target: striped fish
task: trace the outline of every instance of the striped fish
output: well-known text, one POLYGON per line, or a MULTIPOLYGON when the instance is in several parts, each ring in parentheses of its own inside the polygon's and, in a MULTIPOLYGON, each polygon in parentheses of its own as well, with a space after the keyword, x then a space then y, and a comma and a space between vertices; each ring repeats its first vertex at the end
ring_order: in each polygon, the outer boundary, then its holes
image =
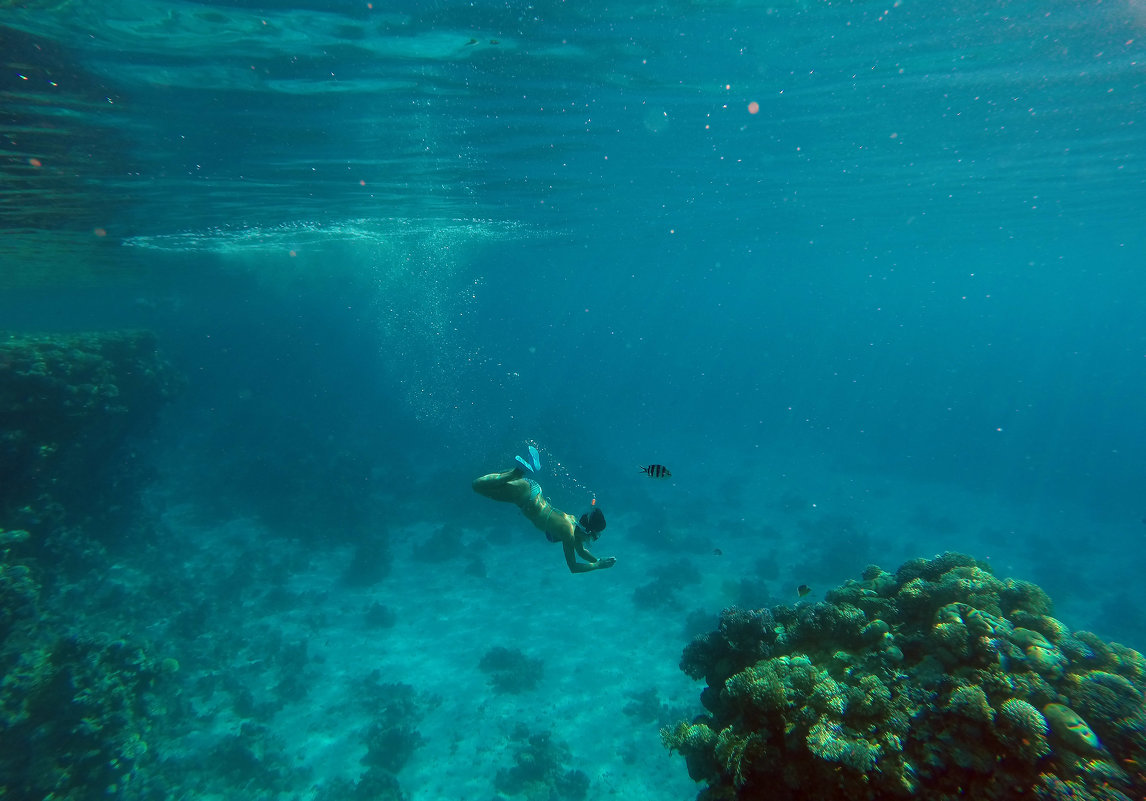
POLYGON ((640 468, 642 472, 653 478, 659 479, 671 477, 671 472, 664 465, 656 464, 652 464, 641 468, 640 468))

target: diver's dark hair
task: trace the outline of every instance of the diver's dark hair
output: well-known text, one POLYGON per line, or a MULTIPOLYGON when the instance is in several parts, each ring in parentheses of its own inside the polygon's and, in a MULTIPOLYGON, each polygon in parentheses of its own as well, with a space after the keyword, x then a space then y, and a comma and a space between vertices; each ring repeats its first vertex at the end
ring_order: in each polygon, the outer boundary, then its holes
POLYGON ((594 507, 592 510, 581 515, 579 522, 582 529, 592 534, 598 534, 604 530, 606 526, 605 516, 599 508, 594 507))

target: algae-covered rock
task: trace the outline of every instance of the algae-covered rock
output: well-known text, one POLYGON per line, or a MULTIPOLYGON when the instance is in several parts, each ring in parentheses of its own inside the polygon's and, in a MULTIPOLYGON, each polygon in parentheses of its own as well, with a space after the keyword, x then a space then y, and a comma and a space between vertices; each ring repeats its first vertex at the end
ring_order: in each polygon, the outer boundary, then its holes
POLYGON ((5 549, 20 544, 27 542, 30 538, 30 533, 25 530, 7 530, 0 529, 0 547, 5 549))
POLYGON ((1143 707, 1143 692, 1129 679, 1124 676, 1099 670, 1073 675, 1074 684, 1069 694, 1076 708, 1083 714, 1096 721, 1096 725, 1123 727, 1130 726, 1145 730, 1146 714, 1143 707))
POLYGON ((1031 669, 1047 677, 1054 678, 1060 678, 1069 666, 1069 662, 1063 653, 1053 646, 1048 644, 1033 644, 1024 649, 1027 663, 1031 669))
POLYGON ((1062 704, 1052 703, 1043 707, 1043 714, 1055 736, 1068 747, 1085 754, 1098 752, 1101 748, 1101 744, 1096 734, 1084 720, 1071 708, 1062 704))
POLYGON ((985 564, 958 553, 909 562, 892 574, 871 566, 862 578, 825 593, 826 602, 748 612, 727 609, 723 619, 753 622, 744 628, 723 627, 688 646, 682 665, 690 675, 709 679, 702 695, 708 713, 663 734, 667 746, 685 755, 691 777, 708 785, 701 799, 905 799, 1102 799, 1109 801, 1146 797, 1146 736, 1146 661, 1137 651, 1070 628, 1050 615, 1050 600, 1036 584, 995 577, 985 564))
POLYGON ((946 703, 946 709, 975 721, 986 724, 993 724, 995 717, 995 710, 991 707, 986 694, 980 685, 966 685, 957 688, 951 692, 946 703))

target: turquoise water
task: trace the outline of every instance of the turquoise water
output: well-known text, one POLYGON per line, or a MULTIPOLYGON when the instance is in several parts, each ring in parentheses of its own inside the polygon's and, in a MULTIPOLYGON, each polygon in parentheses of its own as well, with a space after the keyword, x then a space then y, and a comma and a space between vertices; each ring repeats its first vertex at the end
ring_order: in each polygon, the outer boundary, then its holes
MULTIPOLYGON (((1146 424, 1146 7, 1140 1, 1083 2, 480 3, 114 3, 0 4, 0 327, 18 332, 149 328, 187 385, 132 453, 151 467, 141 502, 154 524, 128 549, 119 530, 83 534, 109 546, 123 605, 115 629, 177 656, 201 733, 172 732, 162 758, 186 770, 253 719, 266 769, 232 767, 186 793, 307 796, 360 776, 364 726, 345 706, 372 670, 440 700, 423 704, 422 743, 396 775, 410 798, 513 796, 494 776, 512 762, 519 721, 566 744, 595 796, 691 798, 693 783, 659 746, 656 721, 621 712, 633 694, 651 690, 681 718, 697 711, 696 688, 676 669, 689 613, 738 603, 792 601, 798 583, 824 588, 880 564, 959 549, 1047 588, 1063 620, 1141 648, 1146 424), (513 510, 472 494, 473 477, 509 467, 530 441, 542 450, 541 484, 557 507, 578 514, 595 498, 610 518, 597 552, 619 559, 612 571, 570 577, 559 552, 513 510), (490 646, 516 647, 546 664, 542 686, 522 693, 492 693, 477 663, 490 646), (263 692, 290 673, 306 677, 272 712, 257 713, 263 692), (364 629, 362 608, 393 609, 394 625, 364 629), (667 574, 682 586, 651 602, 648 585, 667 574), (654 462, 671 467, 672 480, 653 482, 636 469, 654 462), (384 562, 380 574, 347 578, 348 563, 384 562), (195 610, 217 622, 203 630, 178 624, 195 610)), ((79 621, 108 614, 107 602, 71 606, 79 621)))

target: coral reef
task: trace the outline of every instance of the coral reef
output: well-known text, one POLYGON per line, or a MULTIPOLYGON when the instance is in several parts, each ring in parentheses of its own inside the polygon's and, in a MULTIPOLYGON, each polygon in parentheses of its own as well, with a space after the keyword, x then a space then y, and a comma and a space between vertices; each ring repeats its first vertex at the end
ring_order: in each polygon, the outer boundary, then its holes
POLYGON ((441 563, 457 559, 465 553, 461 530, 454 526, 440 525, 433 534, 424 540, 415 543, 411 550, 411 558, 415 561, 429 563, 441 563))
POLYGON ((480 670, 488 675, 491 687, 498 693, 513 694, 526 692, 536 688, 542 674, 543 664, 541 660, 528 657, 518 649, 495 646, 485 653, 479 664, 480 670))
POLYGON ((158 354, 155 337, 147 332, 107 332, 63 335, 9 336, 0 339, 0 476, 0 523, 31 527, 45 517, 76 519, 97 514, 107 506, 101 502, 113 487, 122 505, 133 460, 116 458, 130 435, 153 422, 159 410, 180 385, 172 370, 158 354))
POLYGON ((440 699, 418 693, 411 685, 381 682, 381 673, 373 672, 359 685, 355 699, 358 708, 368 710, 372 720, 363 737, 367 752, 360 762, 372 771, 382 771, 392 774, 398 773, 424 741, 416 727, 425 713, 426 708, 440 704, 440 699))
MULTIPOLYGON (((9 551, 4 551, 4 556, 0 558, 0 643, 8 644, 13 635, 23 629, 27 629, 35 623, 39 610, 40 587, 30 567, 25 564, 8 562, 9 551)), ((0 537, 6 537, 16 532, 0 532, 0 537)))
POLYGON ((392 559, 388 540, 385 535, 374 535, 356 544, 350 559, 341 577, 342 583, 349 588, 363 588, 370 587, 380 582, 390 574, 392 559))
POLYGON ((291 775, 291 767, 283 755, 284 745, 265 726, 254 723, 243 723, 238 733, 221 738, 200 762, 199 771, 203 776, 208 776, 221 787, 258 787, 283 792, 288 789, 291 775))
POLYGON ((372 769, 365 772, 356 783, 338 776, 324 783, 315 796, 315 801, 402 801, 406 798, 393 774, 372 769))
POLYGON ((436 695, 420 692, 408 684, 385 682, 381 671, 374 671, 353 682, 346 702, 337 710, 348 715, 357 712, 366 712, 371 722, 361 730, 361 741, 367 750, 359 761, 366 769, 355 782, 345 778, 331 778, 324 782, 316 798, 325 801, 400 801, 405 797, 398 780, 397 775, 426 741, 417 727, 427 712, 441 705, 441 698, 436 695))
POLYGON ((136 644, 75 636, 32 647, 26 639, 18 655, 9 650, 13 644, 5 641, 3 682, 0 686, 0 796, 18 798, 56 798, 133 797, 139 794, 137 775, 156 759, 149 745, 154 725, 166 715, 170 699, 165 689, 178 664, 171 660, 157 660, 136 644))
POLYGON ((1051 599, 1033 583, 995 577, 987 565, 959 553, 907 562, 893 574, 872 565, 862 576, 827 593, 825 602, 755 610, 725 609, 717 630, 699 636, 683 650, 681 670, 707 684, 700 696, 707 713, 661 730, 666 747, 683 755, 691 778, 706 785, 699 799, 939 799, 1082 799, 1098 801, 1141 799, 1146 790, 1146 715, 1146 660, 1140 653, 1067 626, 1051 616, 1051 599))
POLYGON ((418 731, 403 724, 395 724, 389 721, 380 721, 372 725, 367 732, 364 741, 367 747, 367 753, 360 762, 372 769, 376 768, 391 774, 397 773, 408 761, 416 749, 422 745, 423 739, 418 731))
POLYGON ((397 624, 397 616, 393 609, 377 602, 373 602, 363 611, 364 622, 367 628, 372 629, 386 629, 391 628, 397 624))
POLYGON ((676 593, 701 582, 701 573, 692 561, 681 558, 669 563, 660 565, 649 572, 654 578, 633 590, 633 603, 635 608, 643 610, 672 609, 678 608, 681 604, 676 593))
POLYGON ((167 728, 182 717, 173 677, 180 668, 176 659, 156 656, 145 642, 127 638, 112 638, 70 623, 53 609, 51 590, 56 577, 45 573, 37 562, 26 554, 37 546, 28 531, 0 531, 0 666, 0 797, 82 799, 101 797, 142 798, 149 783, 154 791, 155 783, 142 778, 153 772, 161 751, 154 743, 167 737, 167 728))
POLYGON ((670 723, 679 717, 679 712, 660 700, 656 688, 651 687, 643 690, 626 692, 626 696, 630 699, 623 708, 623 713, 639 722, 655 722, 659 728, 670 723))
POLYGON ((509 739, 516 744, 513 767, 498 769, 494 783, 495 789, 501 794, 513 796, 521 795, 529 799, 544 799, 548 801, 580 801, 588 795, 589 777, 581 770, 564 768, 571 759, 570 749, 565 744, 553 741, 549 732, 530 733, 526 727, 518 725, 509 739))

